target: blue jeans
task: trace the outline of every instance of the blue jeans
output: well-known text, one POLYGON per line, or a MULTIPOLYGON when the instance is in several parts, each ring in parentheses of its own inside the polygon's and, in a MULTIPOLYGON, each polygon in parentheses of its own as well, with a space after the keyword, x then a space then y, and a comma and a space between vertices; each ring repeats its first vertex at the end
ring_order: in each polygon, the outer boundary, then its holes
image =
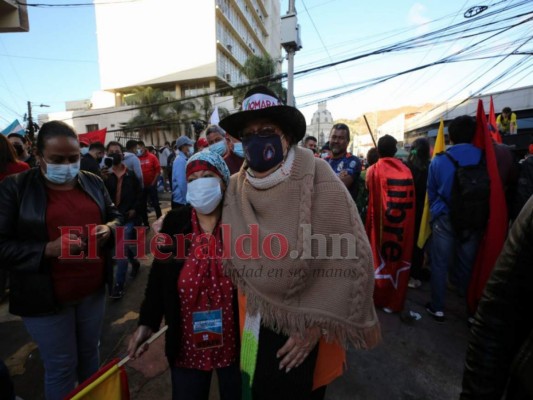
POLYGON ((76 384, 84 381, 97 371, 99 367, 99 342, 104 315, 105 303, 104 286, 95 293, 88 296, 75 305, 65 306, 56 314, 48 316, 36 317, 23 317, 23 321, 29 333, 38 346, 45 369, 45 395, 47 400, 58 400, 62 399, 75 388, 76 384))
POLYGON ((444 306, 447 283, 447 279, 449 275, 450 282, 457 286, 461 295, 465 297, 469 285, 472 269, 481 237, 481 232, 471 231, 464 232, 459 236, 454 230, 448 215, 441 215, 432 222, 431 249, 431 305, 435 311, 444 311, 444 306), (450 263, 453 267, 449 270, 450 263))
MULTIPOLYGON (((135 249, 135 245, 126 245, 124 254, 128 257, 116 260, 115 284, 119 285, 123 287, 125 283, 128 266, 128 260, 132 265, 138 261, 135 260, 136 254, 135 249)), ((132 240, 136 237, 135 232, 136 234, 135 228, 136 224, 134 220, 125 223, 123 227, 124 227, 124 240, 132 240)), ((124 246, 120 243, 117 243, 118 246, 124 246)))
MULTIPOLYGON (((205 371, 194 369, 171 367, 172 395, 172 400, 208 400, 210 389, 212 371, 205 371)), ((236 363, 228 367, 216 369, 219 385, 219 394, 221 400, 237 400, 241 399, 241 382, 239 366, 236 363)))

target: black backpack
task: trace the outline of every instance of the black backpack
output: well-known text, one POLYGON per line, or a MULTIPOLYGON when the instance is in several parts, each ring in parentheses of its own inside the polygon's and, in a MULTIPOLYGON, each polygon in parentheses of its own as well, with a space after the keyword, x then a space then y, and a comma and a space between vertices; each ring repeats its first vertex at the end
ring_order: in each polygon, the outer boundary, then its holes
POLYGON ((512 210, 512 216, 514 220, 517 217, 523 207, 529 199, 533 194, 533 157, 529 157, 520 164, 520 171, 515 193, 514 198, 512 210))
POLYGON ((455 168, 454 178, 449 205, 450 219, 453 226, 456 232, 462 232, 466 230, 475 230, 480 231, 484 230, 487 224, 489 216, 490 184, 490 179, 488 174, 484 155, 482 155, 478 164, 462 166, 447 152, 443 152, 453 164, 455 168))

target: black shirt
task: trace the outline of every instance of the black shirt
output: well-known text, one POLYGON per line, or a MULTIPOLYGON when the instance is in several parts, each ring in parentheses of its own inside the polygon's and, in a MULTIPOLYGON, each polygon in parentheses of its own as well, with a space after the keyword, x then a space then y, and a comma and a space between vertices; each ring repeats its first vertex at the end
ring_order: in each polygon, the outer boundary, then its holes
POLYGON ((95 174, 100 177, 102 177, 99 164, 97 160, 89 154, 86 154, 81 157, 80 166, 81 170, 90 172, 95 174))

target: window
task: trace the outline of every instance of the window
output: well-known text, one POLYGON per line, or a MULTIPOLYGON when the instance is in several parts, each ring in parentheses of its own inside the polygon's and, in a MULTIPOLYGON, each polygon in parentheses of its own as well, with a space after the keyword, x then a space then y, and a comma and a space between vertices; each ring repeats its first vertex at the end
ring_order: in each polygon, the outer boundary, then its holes
POLYGON ((86 131, 89 132, 95 131, 99 130, 99 125, 97 124, 87 124, 86 127, 86 131))
POLYGON ((183 85, 182 88, 182 96, 185 97, 189 97, 198 96, 208 92, 209 88, 209 82, 205 82, 203 83, 199 83, 195 85, 183 85))

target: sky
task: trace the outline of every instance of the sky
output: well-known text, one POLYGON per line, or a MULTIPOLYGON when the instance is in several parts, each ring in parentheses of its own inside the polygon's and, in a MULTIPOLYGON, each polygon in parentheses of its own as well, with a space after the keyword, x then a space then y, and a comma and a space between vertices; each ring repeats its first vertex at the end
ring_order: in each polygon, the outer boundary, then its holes
MULTIPOLYGON (((521 45, 520 51, 531 51, 533 46, 530 42, 533 22, 529 21, 487 40, 488 35, 468 38, 466 33, 454 36, 452 40, 412 49, 373 55, 308 74, 297 74, 295 81, 295 94, 297 106, 302 110, 308 122, 319 101, 327 100, 329 109, 335 119, 354 119, 363 113, 371 113, 377 110, 402 106, 441 102, 454 98, 463 98, 476 93, 504 71, 510 70, 481 92, 488 93, 533 84, 533 57, 512 69, 513 64, 525 57, 514 55, 503 58, 521 45), (483 38, 487 41, 475 47, 480 50, 475 56, 499 56, 489 59, 434 66, 387 81, 334 99, 330 97, 361 86, 361 82, 430 63, 471 46, 483 38)), ((295 72, 364 54, 462 22, 465 29, 475 25, 474 19, 466 19, 462 14, 473 5, 488 5, 488 9, 479 15, 496 12, 482 22, 489 28, 499 22, 501 27, 521 21, 533 15, 533 3, 520 0, 493 0, 489 2, 473 0, 422 0, 418 1, 396 0, 295 0, 303 47, 295 56, 295 72), (528 12, 532 14, 505 22, 500 22, 506 17, 528 12), (495 13, 514 4, 518 7, 505 12, 495 13)), ((32 101, 33 114, 64 110, 65 101, 87 99, 100 88, 94 7, 51 8, 29 7, 30 33, 0 33, 0 129, 17 118, 21 121, 27 110, 27 101, 32 101), (41 104, 50 106, 41 109, 41 104)), ((29 3, 63 4, 87 1, 53 0, 28 0, 29 3)), ((288 0, 281 0, 281 15, 288 11, 288 0)), ((286 71, 286 60, 282 68, 286 71)))

